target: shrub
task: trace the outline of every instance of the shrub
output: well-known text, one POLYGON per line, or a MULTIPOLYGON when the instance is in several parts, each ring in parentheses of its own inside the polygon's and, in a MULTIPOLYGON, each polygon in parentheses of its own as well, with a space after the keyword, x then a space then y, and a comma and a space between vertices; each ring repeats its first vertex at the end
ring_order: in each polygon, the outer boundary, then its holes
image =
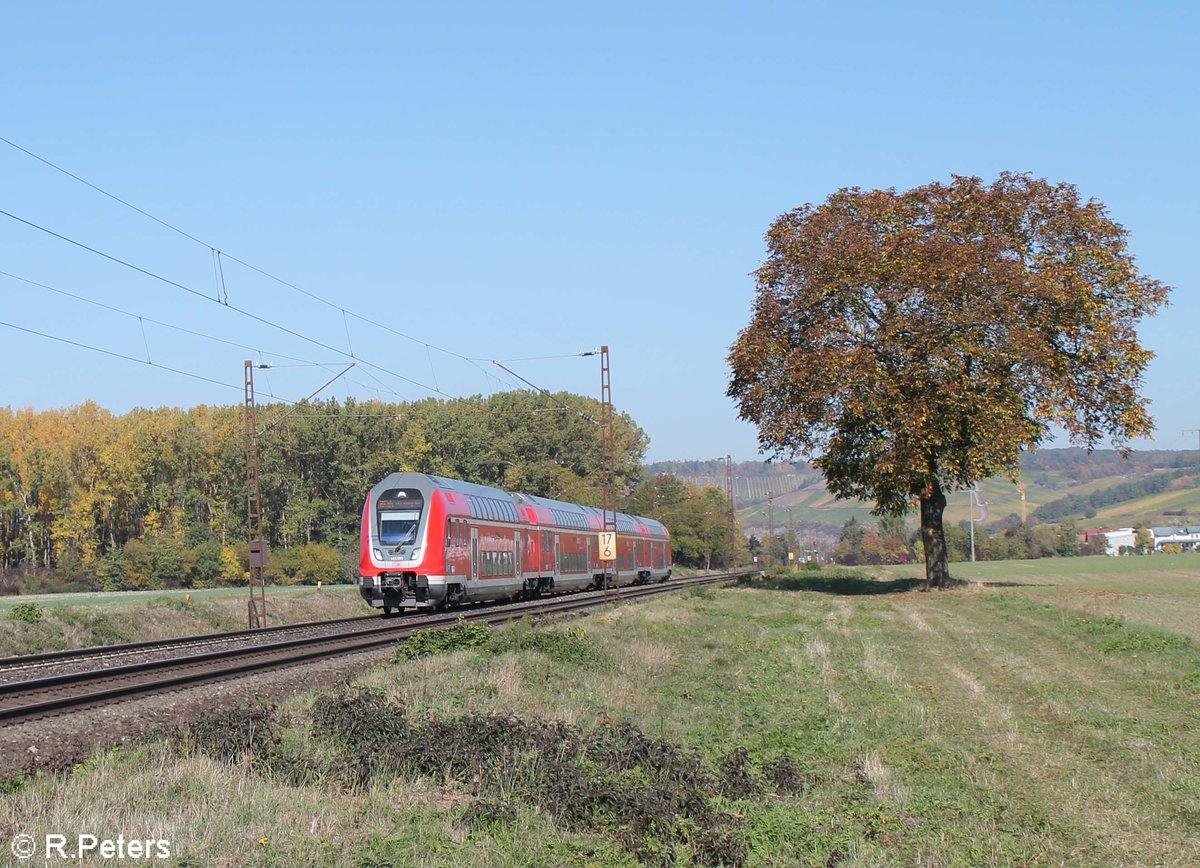
POLYGON ((335 583, 341 580, 342 570, 337 550, 328 545, 311 543, 293 547, 272 549, 269 553, 266 571, 268 579, 283 584, 307 584, 314 585, 319 581, 326 583, 335 583))
POLYGON ((397 660, 410 660, 433 654, 449 652, 469 648, 478 648, 487 644, 491 636, 491 629, 485 624, 467 623, 460 618, 452 627, 422 630, 415 633, 398 648, 395 656, 397 660))
POLYGON ((185 550, 182 542, 170 536, 156 535, 150 539, 148 546, 152 558, 151 575, 151 586, 157 588, 175 588, 185 585, 185 550))
POLYGON ((192 551, 192 555, 188 570, 188 578, 192 586, 199 588, 212 587, 222 572, 222 547, 215 541, 210 540, 199 543, 192 551))
POLYGON ((536 629, 527 621, 523 620, 521 624, 493 634, 487 644, 487 650, 493 653, 532 651, 539 653, 557 662, 587 665, 599 662, 602 658, 599 652, 586 641, 586 631, 580 627, 569 627, 563 630, 548 630, 536 629))
POLYGON ((8 616, 10 620, 33 624, 41 621, 44 616, 44 610, 37 603, 31 602, 26 602, 14 606, 10 611, 8 616))
MULTIPOLYGON (((710 798, 720 788, 695 752, 667 740, 651 738, 635 726, 610 722, 589 733, 560 721, 529 720, 512 715, 409 716, 405 707, 372 693, 343 691, 318 697, 313 716, 313 735, 332 744, 339 754, 332 772, 347 776, 352 787, 395 776, 432 779, 468 788, 480 800, 463 814, 464 824, 486 828, 515 823, 514 799, 551 814, 565 829, 610 831, 634 857, 649 864, 673 864, 681 847, 692 850, 692 864, 741 866, 749 856, 740 835, 741 819, 717 810, 710 798)), ((742 779, 740 772, 751 762, 745 751, 730 756, 739 789, 757 792, 757 786, 742 779)))

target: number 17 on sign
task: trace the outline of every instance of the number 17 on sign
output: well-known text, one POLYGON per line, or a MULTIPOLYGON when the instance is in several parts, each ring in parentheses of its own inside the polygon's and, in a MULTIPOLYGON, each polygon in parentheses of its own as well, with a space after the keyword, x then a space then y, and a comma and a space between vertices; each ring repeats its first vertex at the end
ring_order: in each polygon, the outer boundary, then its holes
POLYGON ((597 534, 599 543, 599 553, 601 561, 612 561, 616 560, 616 532, 601 532, 597 534))

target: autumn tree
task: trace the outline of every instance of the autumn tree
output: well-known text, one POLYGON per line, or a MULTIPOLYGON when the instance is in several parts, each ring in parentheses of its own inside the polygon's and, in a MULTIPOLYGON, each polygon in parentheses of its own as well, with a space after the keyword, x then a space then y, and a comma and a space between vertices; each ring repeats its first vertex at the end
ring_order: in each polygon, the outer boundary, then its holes
POLYGON ((1107 436, 1117 448, 1153 429, 1139 386, 1151 353, 1139 345, 1137 323, 1166 304, 1169 288, 1139 272, 1126 246, 1127 233, 1096 200, 1082 201, 1075 187, 1006 172, 991 184, 963 176, 906 191, 842 189, 817 206, 806 205, 776 218, 767 234, 768 255, 757 273, 757 292, 752 319, 731 348, 729 395, 738 402, 741 417, 757 425, 762 448, 779 456, 811 455, 833 494, 873 500, 878 515, 901 514, 917 499, 928 584, 941 588, 950 580, 942 518, 947 493, 1001 472, 1015 478, 1021 451, 1035 449, 1057 427, 1089 450, 1107 436))
POLYGON ((711 567, 714 559, 728 566, 736 562, 740 534, 730 535, 727 494, 716 486, 694 487, 669 474, 661 473, 637 486, 621 504, 621 510, 662 521, 669 529, 674 562, 681 565, 711 567), (731 541, 735 548, 730 550, 731 541))

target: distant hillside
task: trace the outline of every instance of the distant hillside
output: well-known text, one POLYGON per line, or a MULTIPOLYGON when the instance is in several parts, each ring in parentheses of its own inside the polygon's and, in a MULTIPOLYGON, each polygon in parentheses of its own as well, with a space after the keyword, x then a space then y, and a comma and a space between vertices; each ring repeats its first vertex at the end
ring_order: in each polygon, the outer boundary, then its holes
MULTIPOLYGON (((738 504, 751 504, 815 485, 823 488, 823 479, 820 473, 805 463, 736 462, 733 466, 735 499, 738 504)), ((659 473, 668 473, 699 487, 712 485, 724 490, 727 482, 727 465, 724 459, 703 461, 699 460, 665 461, 645 465, 647 476, 653 476, 659 473)))
MULTIPOLYGON (((1200 524, 1200 451, 1134 450, 1127 459, 1114 450, 1099 450, 1089 453, 1080 448, 1047 449, 1023 456, 1019 484, 1001 477, 981 481, 974 518, 980 526, 997 528, 1025 520, 1032 524, 1073 520, 1083 525, 1133 525, 1200 524)), ((872 524, 871 503, 835 499, 826 491, 821 475, 807 464, 741 462, 734 464, 734 487, 740 525, 749 533, 783 532, 790 520, 799 535, 832 538, 850 517, 872 524)), ((660 462, 646 466, 647 473, 671 473, 695 485, 726 487, 725 460, 660 462)), ((949 494, 945 518, 950 525, 971 520, 970 497, 965 491, 949 494)))

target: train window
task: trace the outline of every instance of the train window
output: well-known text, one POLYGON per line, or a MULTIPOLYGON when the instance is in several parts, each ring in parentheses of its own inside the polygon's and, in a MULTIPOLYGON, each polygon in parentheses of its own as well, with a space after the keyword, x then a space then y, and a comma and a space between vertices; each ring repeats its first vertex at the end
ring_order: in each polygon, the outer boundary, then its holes
POLYGON ((385 545, 405 545, 415 542, 420 513, 414 510, 402 511, 381 511, 379 515, 380 523, 379 541, 385 545))
POLYGON ((449 551, 452 545, 454 537, 455 524, 453 519, 447 519, 447 523, 444 541, 444 546, 446 551, 449 551))

